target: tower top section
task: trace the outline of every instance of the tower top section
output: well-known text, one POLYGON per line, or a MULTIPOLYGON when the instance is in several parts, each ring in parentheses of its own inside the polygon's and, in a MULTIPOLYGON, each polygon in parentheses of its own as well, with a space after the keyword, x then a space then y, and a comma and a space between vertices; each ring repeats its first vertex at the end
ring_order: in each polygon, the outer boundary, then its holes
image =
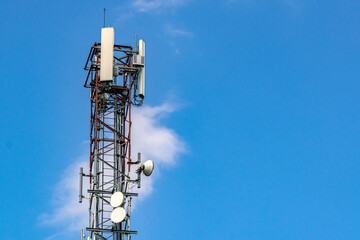
POLYGON ((122 96, 130 93, 124 93, 124 87, 129 88, 128 84, 132 84, 130 88, 132 92, 130 95, 132 99, 132 104, 137 105, 142 105, 145 95, 145 41, 142 39, 135 43, 135 47, 115 44, 115 29, 112 27, 105 27, 101 29, 101 43, 96 43, 92 46, 84 68, 88 73, 84 86, 90 88, 95 84, 99 84, 101 88, 105 88, 108 92, 110 87, 114 91, 120 91, 119 88, 123 88, 122 96))

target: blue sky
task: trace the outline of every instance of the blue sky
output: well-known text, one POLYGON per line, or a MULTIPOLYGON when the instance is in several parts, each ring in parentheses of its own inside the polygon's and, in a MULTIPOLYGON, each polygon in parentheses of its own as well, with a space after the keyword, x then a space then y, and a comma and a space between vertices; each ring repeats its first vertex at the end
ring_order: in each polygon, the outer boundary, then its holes
POLYGON ((153 190, 137 206, 132 217, 132 226, 140 233, 135 239, 284 239, 360 239, 359 148, 360 136, 359 85, 360 31, 360 1, 312 0, 237 0, 211 1, 191 0, 77 1, 3 0, 0 4, 2 91, 0 102, 2 110, 0 140, 2 193, 0 203, 0 223, 2 227, 2 239, 79 239, 79 231, 69 230, 68 223, 43 224, 41 215, 54 213, 65 198, 61 188, 68 169, 86 155, 89 130, 89 92, 82 87, 86 74, 83 68, 90 46, 96 41, 100 41, 100 29, 103 23, 103 8, 107 7, 107 22, 116 28, 116 43, 133 44, 136 33, 147 42, 147 70, 146 103, 149 109, 159 106, 173 106, 165 110, 166 116, 155 120, 155 127, 169 131, 183 144, 185 150, 173 150, 173 164, 160 164, 158 173, 152 184, 153 190))

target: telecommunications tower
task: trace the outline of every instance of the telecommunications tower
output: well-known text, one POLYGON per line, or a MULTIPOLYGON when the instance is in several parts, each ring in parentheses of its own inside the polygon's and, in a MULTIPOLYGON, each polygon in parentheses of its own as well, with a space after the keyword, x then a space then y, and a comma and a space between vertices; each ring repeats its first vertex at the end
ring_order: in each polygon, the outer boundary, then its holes
MULTIPOLYGON (((88 72, 84 86, 90 89, 91 115, 90 132, 90 144, 89 173, 84 173, 83 168, 80 168, 79 202, 86 198, 89 202, 89 222, 86 228, 88 240, 130 240, 132 235, 138 233, 130 228, 131 200, 139 194, 132 191, 135 186, 140 188, 141 174, 148 176, 152 173, 154 166, 151 160, 141 163, 141 157, 139 152, 135 161, 131 156, 131 109, 132 105, 142 106, 145 94, 145 43, 141 38, 139 41, 135 40, 135 47, 114 44, 114 27, 103 27, 101 31, 101 43, 95 43, 91 48, 84 69, 88 72), (84 176, 89 178, 90 186, 84 196, 82 189, 84 176)), ((86 238, 82 229, 81 240, 86 238)))

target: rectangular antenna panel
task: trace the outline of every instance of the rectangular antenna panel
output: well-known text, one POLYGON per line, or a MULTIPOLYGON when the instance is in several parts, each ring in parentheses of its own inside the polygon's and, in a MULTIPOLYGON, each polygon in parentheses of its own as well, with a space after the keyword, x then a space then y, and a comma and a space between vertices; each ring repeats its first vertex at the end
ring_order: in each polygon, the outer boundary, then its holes
POLYGON ((140 39, 139 42, 139 54, 142 58, 143 56, 143 61, 144 65, 143 66, 140 70, 139 75, 139 94, 143 99, 145 95, 145 44, 144 40, 140 39))
POLYGON ((134 55, 133 58, 133 65, 138 66, 144 66, 145 62, 145 56, 138 55, 134 55))
POLYGON ((114 49, 114 28, 110 27, 106 27, 108 28, 102 28, 101 31, 101 47, 100 68, 100 81, 113 81, 113 74, 114 68, 113 70, 114 49))

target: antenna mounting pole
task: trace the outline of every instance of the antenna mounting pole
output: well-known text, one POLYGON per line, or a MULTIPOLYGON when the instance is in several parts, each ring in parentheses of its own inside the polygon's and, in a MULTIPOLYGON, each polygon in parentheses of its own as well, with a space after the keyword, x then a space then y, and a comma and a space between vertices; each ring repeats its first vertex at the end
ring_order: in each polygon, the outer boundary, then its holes
POLYGON ((104 28, 105 26, 105 14, 106 8, 104 8, 104 28))

